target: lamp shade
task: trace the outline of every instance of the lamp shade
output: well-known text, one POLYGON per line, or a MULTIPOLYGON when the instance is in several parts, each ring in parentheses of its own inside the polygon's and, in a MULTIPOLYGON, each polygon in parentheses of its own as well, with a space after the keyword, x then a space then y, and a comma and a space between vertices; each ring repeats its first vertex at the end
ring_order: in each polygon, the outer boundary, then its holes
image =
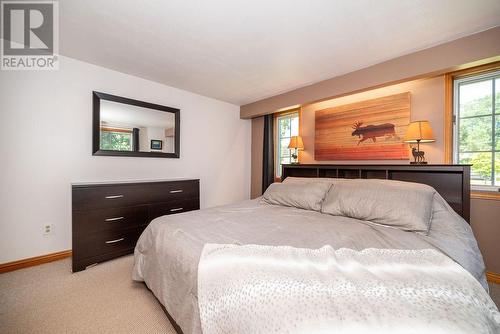
POLYGON ((428 121, 424 120, 422 121, 418 121, 410 122, 408 128, 404 137, 403 141, 409 143, 415 143, 419 142, 423 143, 428 142, 434 142, 435 140, 432 129, 428 121))
POLYGON ((302 136, 293 136, 290 138, 290 142, 288 146, 289 149, 295 149, 303 150, 304 148, 303 141, 301 137, 302 136))

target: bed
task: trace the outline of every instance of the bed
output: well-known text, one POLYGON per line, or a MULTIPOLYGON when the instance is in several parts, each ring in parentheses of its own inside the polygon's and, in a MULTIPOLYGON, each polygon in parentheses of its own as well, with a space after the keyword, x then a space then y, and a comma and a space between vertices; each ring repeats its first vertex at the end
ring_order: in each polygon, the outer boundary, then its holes
MULTIPOLYGON (((320 212, 293 207, 263 203, 260 198, 229 205, 174 215, 160 217, 154 220, 142 234, 136 246, 133 279, 137 281, 144 281, 164 307, 168 316, 178 332, 198 334, 202 332, 198 304, 198 264, 205 244, 215 244, 289 246, 308 249, 318 249, 328 244, 335 249, 345 248, 360 251, 368 248, 406 250, 416 250, 433 249, 445 254, 463 267, 487 289, 484 273, 484 263, 469 225, 449 205, 442 197, 432 203, 433 212, 443 212, 442 216, 436 216, 428 233, 413 233, 348 217, 328 215, 320 212)), ((468 179, 459 173, 467 173, 468 169, 452 169, 452 173, 459 174, 461 180, 468 179)), ((446 197, 463 198, 461 194, 453 194, 445 193, 446 197)), ((436 170, 428 170, 424 173, 436 174, 436 170)), ((424 172, 422 169, 417 176, 422 177, 424 172)), ((306 176, 313 177, 318 175, 312 174, 306 176)), ((301 176, 305 176, 302 170, 301 176)))

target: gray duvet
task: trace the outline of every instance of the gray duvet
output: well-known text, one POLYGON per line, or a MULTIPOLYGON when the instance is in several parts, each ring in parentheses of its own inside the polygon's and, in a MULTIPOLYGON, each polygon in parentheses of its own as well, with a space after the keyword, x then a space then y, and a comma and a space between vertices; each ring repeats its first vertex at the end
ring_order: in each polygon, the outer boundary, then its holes
POLYGON ((285 245, 303 248, 319 248, 325 245, 330 245, 334 248, 348 248, 359 250, 370 248, 401 249, 435 249, 447 255, 461 265, 487 289, 484 273, 484 263, 469 225, 449 207, 440 196, 436 196, 433 205, 433 214, 429 234, 404 231, 393 227, 388 227, 354 219, 295 208, 261 203, 259 199, 241 202, 236 204, 156 218, 142 234, 135 249, 135 262, 132 276, 134 280, 144 281, 186 334, 201 332, 197 300, 197 276, 198 264, 204 243, 232 244, 285 245))

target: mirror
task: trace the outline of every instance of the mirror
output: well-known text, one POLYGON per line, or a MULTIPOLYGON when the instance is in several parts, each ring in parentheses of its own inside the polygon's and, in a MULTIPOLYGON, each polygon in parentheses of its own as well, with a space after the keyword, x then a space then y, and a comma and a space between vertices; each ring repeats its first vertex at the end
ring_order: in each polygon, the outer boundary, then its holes
POLYGON ((93 91, 93 155, 126 156, 158 157, 171 158, 179 158, 180 138, 180 110, 178 109, 131 99, 93 91))

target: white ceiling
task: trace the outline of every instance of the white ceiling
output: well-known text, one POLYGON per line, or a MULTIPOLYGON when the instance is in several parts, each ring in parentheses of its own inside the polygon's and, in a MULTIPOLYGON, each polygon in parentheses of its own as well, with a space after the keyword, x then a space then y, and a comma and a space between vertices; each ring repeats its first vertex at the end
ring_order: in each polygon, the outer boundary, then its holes
POLYGON ((100 100, 100 117, 102 125, 121 126, 129 128, 154 127, 167 129, 175 127, 175 115, 172 113, 146 108, 105 100, 100 100))
POLYGON ((60 52, 64 55, 190 91, 239 105, 245 104, 378 63, 393 58, 496 26, 500 24, 500 0, 249 0, 150 0, 146 1, 130 0, 60 0, 60 52))

